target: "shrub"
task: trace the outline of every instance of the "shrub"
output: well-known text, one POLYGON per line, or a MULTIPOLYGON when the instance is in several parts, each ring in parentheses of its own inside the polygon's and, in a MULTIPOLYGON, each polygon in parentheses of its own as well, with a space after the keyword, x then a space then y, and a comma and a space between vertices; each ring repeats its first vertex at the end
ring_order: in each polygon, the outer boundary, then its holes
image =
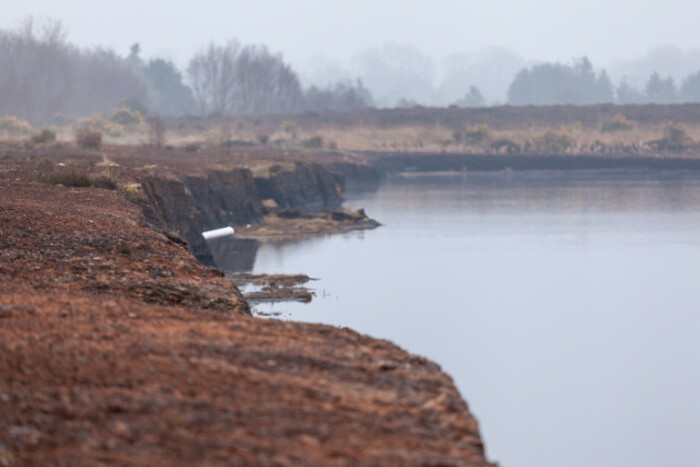
POLYGON ((141 115, 145 115, 148 113, 148 109, 136 98, 133 97, 129 98, 121 99, 118 104, 119 108, 124 108, 132 111, 137 113, 141 115))
POLYGON ((601 131, 604 132, 627 131, 631 130, 635 127, 635 123, 629 120, 623 115, 618 113, 609 120, 602 123, 601 127, 601 131))
POLYGON ((265 145, 269 142, 269 135, 267 134, 259 134, 257 137, 257 138, 260 143, 260 144, 265 145))
POLYGON ((149 132, 149 137, 151 144, 155 145, 156 147, 161 148, 165 143, 165 138, 167 127, 166 120, 158 115, 153 117, 149 118, 148 122, 149 132))
POLYGON ((534 145, 537 150, 544 153, 553 154, 558 154, 565 153, 575 145, 575 142, 574 138, 564 131, 559 131, 549 130, 534 139, 534 145))
POLYGON ((190 152, 197 152, 199 149, 199 145, 195 143, 191 143, 184 146, 185 151, 190 152))
POLYGON ((490 130, 487 124, 479 124, 467 128, 464 133, 464 139, 466 143, 470 144, 474 144, 482 142, 490 137, 490 130))
POLYGON ((79 147, 83 149, 90 149, 99 150, 102 145, 102 133, 100 130, 87 128, 79 128, 76 133, 76 142, 79 147))
POLYGON ((232 140, 232 132, 230 126, 226 125, 222 125, 218 127, 214 128, 207 131, 207 140, 208 142, 217 146, 225 147, 225 142, 232 140))
POLYGON ((66 167, 50 172, 43 177, 42 181, 49 184, 60 185, 67 187, 92 187, 113 190, 117 188, 116 184, 111 178, 104 176, 91 177, 85 172, 73 167, 66 167))
POLYGON ((88 174, 74 168, 63 168, 49 173, 45 176, 43 181, 49 184, 66 186, 67 187, 87 187, 91 186, 91 180, 88 174))
POLYGON ((12 135, 25 136, 30 134, 34 131, 32 127, 27 121, 14 116, 7 115, 0 118, 0 133, 6 133, 12 135))
POLYGON ((690 141, 685 128, 680 124, 672 122, 668 122, 664 127, 664 137, 663 139, 670 150, 683 150, 690 141))
POLYGON ((112 113, 110 120, 115 123, 126 126, 133 126, 138 125, 142 122, 142 118, 141 114, 137 111, 125 107, 123 108, 119 108, 112 113))
POLYGON ((685 128, 680 124, 673 122, 667 122, 663 128, 663 137, 660 139, 651 141, 647 144, 661 151, 682 152, 692 141, 688 135, 685 128))
POLYGON ((103 133, 115 137, 122 136, 125 131, 125 127, 122 125, 104 118, 102 115, 93 115, 95 116, 80 119, 76 124, 77 128, 85 128, 99 130, 103 133))
POLYGON ((32 136, 31 141, 36 144, 45 144, 53 142, 56 140, 56 135, 55 131, 54 131, 49 128, 44 127, 37 133, 32 136))
POLYGON ((508 139, 503 138, 495 141, 489 147, 494 151, 500 153, 504 152, 508 154, 519 153, 521 149, 518 144, 508 139))
POLYGON ((323 148, 323 137, 317 135, 302 141, 301 144, 303 148, 308 149, 318 149, 323 148))
POLYGON ((285 121, 281 124, 281 128, 283 132, 289 135, 294 139, 296 139, 299 128, 298 127, 294 122, 289 121, 285 121))
POLYGON ((106 189, 111 190, 116 190, 117 186, 114 180, 106 176, 98 176, 91 179, 91 187, 106 189))

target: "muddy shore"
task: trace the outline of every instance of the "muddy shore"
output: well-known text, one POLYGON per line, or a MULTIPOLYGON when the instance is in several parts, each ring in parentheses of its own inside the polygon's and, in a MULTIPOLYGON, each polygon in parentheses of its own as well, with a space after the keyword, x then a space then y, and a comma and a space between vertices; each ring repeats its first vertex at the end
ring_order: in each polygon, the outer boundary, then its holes
POLYGON ((243 290, 245 299, 250 302, 263 301, 298 301, 307 303, 311 301, 314 293, 304 286, 312 279, 307 276, 302 274, 291 275, 273 274, 258 274, 240 273, 229 276, 243 290), (245 288, 253 288, 247 292, 245 288))
MULTIPOLYGON (((117 190, 49 185, 38 181, 40 172, 71 161, 63 154, 42 163, 29 159, 7 158, 0 162, 0 421, 0 464, 5 465, 193 465, 488 465, 477 423, 449 377, 437 365, 388 343, 346 329, 252 318, 239 290, 218 272, 198 262, 189 252, 172 224, 152 222, 134 199, 144 185, 131 189, 145 170, 162 180, 176 180, 167 172, 120 162, 110 173, 119 183, 117 190)), ((199 215, 194 208, 186 219, 162 216, 161 221, 184 222, 199 215)))

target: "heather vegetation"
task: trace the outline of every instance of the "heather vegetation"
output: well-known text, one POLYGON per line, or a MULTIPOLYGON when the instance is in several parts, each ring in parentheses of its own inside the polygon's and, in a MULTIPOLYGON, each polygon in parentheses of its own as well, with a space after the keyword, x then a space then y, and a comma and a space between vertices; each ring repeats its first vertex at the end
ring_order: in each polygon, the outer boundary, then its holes
POLYGON ((78 129, 75 137, 77 146, 84 149, 90 149, 99 150, 102 145, 102 133, 100 130, 83 127, 78 129))
POLYGON ((59 169, 48 172, 43 175, 41 179, 44 183, 69 187, 91 187, 112 190, 117 188, 116 182, 109 177, 104 175, 92 176, 79 168, 73 167, 64 167, 59 169))
POLYGON ((627 131, 632 130, 635 126, 634 122, 630 121, 628 118, 623 115, 618 113, 614 115, 610 120, 604 121, 601 125, 601 131, 606 132, 627 131))

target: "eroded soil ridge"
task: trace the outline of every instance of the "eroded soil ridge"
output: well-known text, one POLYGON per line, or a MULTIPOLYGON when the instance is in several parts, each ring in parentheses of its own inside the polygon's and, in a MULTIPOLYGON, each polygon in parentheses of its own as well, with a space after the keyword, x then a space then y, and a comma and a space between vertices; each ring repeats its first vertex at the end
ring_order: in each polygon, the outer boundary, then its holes
POLYGON ((238 290, 219 273, 198 263, 184 246, 146 225, 142 212, 115 191, 45 185, 22 175, 21 170, 0 168, 0 292, 0 465, 487 465, 477 423, 447 375, 435 364, 406 352, 391 343, 333 327, 252 318, 238 290))

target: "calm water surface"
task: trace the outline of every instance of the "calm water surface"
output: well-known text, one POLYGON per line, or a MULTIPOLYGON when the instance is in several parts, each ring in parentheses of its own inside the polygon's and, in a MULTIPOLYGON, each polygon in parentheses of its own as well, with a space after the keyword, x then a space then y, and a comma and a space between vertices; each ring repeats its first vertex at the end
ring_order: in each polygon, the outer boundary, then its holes
MULTIPOLYGON (((385 225, 378 229, 283 244, 265 244, 249 253, 243 267, 259 272, 306 273, 320 280, 311 283, 317 294, 312 304, 280 303, 258 307, 260 311, 281 313, 282 318, 344 326, 393 341, 408 350, 436 360, 452 377, 480 422, 489 457, 505 466, 700 466, 700 174, 581 175, 541 173, 402 177, 386 181, 376 193, 349 196, 346 206, 362 208, 385 225)), ((229 265, 231 258, 218 258, 229 265)))

